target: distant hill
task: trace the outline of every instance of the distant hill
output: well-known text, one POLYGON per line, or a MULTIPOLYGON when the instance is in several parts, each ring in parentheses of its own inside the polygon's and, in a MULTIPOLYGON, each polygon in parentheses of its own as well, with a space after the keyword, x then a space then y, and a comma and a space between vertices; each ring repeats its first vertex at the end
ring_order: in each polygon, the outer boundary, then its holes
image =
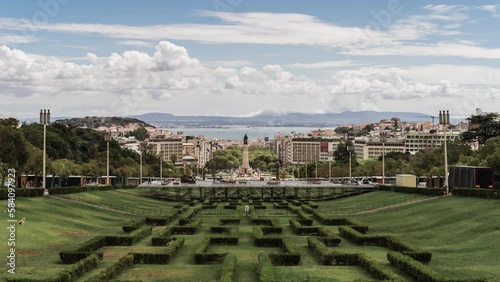
POLYGON ((431 117, 425 114, 414 112, 387 112, 365 111, 353 112, 348 111, 340 113, 314 114, 296 113, 279 114, 277 113, 263 113, 250 117, 207 116, 177 116, 167 113, 151 113, 140 115, 131 116, 131 118, 139 119, 157 126, 166 127, 182 126, 191 127, 233 126, 260 126, 271 127, 288 126, 327 127, 351 124, 357 124, 377 122, 384 119, 389 119, 396 117, 404 121, 431 121, 431 117))
POLYGON ((100 117, 92 116, 94 117, 74 118, 56 120, 58 121, 56 122, 65 124, 69 126, 82 127, 86 127, 94 129, 103 126, 107 127, 118 126, 125 126, 129 124, 137 124, 144 127, 153 126, 145 122, 136 118, 122 117, 100 117))

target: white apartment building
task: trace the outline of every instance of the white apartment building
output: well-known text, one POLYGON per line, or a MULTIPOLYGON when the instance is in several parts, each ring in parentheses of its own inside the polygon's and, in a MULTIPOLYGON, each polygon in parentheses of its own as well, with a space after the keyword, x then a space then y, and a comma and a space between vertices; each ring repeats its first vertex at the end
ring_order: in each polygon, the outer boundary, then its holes
POLYGON ((397 152, 404 153, 406 152, 404 139, 392 139, 394 140, 389 139, 385 144, 385 145, 378 141, 360 141, 356 140, 354 147, 356 158, 362 160, 375 159, 380 157, 385 151, 385 154, 392 152, 397 152))
MULTIPOLYGON (((445 139, 445 135, 443 131, 439 131, 435 133, 418 132, 412 133, 407 134, 405 140, 405 152, 409 152, 412 154, 414 154, 421 150, 429 148, 434 148, 439 147, 443 145, 445 139)), ((446 139, 448 142, 453 141, 459 138, 461 131, 448 131, 446 134, 446 139)))

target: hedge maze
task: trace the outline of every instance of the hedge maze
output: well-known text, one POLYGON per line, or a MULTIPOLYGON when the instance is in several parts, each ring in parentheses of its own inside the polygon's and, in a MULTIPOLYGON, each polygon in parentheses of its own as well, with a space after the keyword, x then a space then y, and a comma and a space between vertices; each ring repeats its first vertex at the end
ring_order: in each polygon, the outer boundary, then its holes
MULTIPOLYGON (((66 269, 54 277, 43 279, 10 279, 17 282, 46 281, 219 281, 260 281, 264 282, 283 281, 364 281, 368 280, 399 281, 450 281, 428 266, 432 258, 432 253, 394 237, 381 234, 370 234, 368 226, 351 218, 330 217, 311 200, 277 200, 273 202, 260 199, 222 201, 213 199, 202 202, 198 200, 184 202, 175 206, 167 216, 135 218, 122 226, 123 234, 118 236, 96 236, 59 253, 61 262, 68 265, 66 269), (106 256, 116 248, 127 254, 114 259, 106 256), (342 275, 338 274, 339 267, 347 269, 342 275), (277 213, 286 210, 287 216, 277 213)), ((486 281, 480 279, 468 281, 486 281)))

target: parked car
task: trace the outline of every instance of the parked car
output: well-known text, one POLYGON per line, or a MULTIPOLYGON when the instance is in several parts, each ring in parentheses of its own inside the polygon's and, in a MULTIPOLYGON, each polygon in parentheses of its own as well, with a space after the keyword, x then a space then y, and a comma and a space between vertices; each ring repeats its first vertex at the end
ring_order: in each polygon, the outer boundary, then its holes
POLYGON ((428 186, 426 182, 419 182, 417 186, 417 188, 428 188, 428 186))

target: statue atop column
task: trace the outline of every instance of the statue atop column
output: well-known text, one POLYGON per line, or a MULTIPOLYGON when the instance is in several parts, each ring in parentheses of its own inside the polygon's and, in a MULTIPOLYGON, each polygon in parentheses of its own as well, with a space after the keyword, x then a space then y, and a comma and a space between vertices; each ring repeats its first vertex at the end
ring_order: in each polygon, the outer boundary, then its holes
POLYGON ((245 135, 243 139, 243 147, 242 160, 242 164, 240 168, 240 175, 243 176, 250 176, 252 172, 252 170, 249 165, 249 161, 248 142, 248 137, 245 133, 245 135))

